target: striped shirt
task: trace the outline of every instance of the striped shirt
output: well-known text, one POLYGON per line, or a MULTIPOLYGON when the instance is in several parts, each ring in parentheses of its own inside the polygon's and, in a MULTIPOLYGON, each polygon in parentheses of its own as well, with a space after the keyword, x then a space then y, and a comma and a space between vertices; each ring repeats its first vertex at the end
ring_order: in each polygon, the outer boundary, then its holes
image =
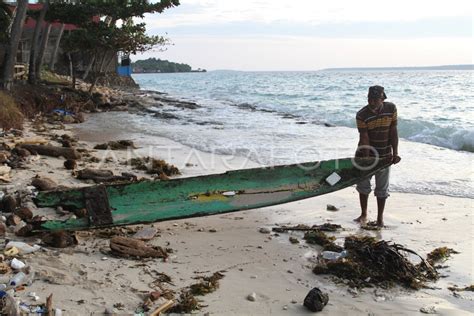
MULTIPOLYGON (((378 114, 371 110, 368 105, 364 107, 357 113, 356 117, 357 127, 360 132, 368 132, 370 146, 376 150, 381 158, 388 156, 392 154, 392 148, 390 138, 390 127, 397 124, 397 110, 395 104, 388 102, 384 102, 378 114)), ((370 149, 370 155, 374 157, 374 153, 370 149)))

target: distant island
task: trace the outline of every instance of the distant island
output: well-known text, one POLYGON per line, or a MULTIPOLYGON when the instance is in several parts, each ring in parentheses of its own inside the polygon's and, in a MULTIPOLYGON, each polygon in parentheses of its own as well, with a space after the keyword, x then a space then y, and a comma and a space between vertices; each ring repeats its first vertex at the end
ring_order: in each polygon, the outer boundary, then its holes
POLYGON ((187 64, 181 63, 177 63, 171 62, 167 60, 163 60, 154 58, 150 58, 143 60, 138 60, 131 63, 132 67, 133 73, 171 73, 194 72, 206 72, 206 70, 198 68, 197 70, 193 70, 191 66, 187 64))
POLYGON ((383 71, 392 70, 404 70, 411 71, 416 70, 414 71, 421 70, 474 70, 474 64, 464 64, 460 65, 449 65, 435 66, 413 67, 364 67, 342 68, 330 68, 320 70, 322 71, 377 71, 381 70, 383 71))

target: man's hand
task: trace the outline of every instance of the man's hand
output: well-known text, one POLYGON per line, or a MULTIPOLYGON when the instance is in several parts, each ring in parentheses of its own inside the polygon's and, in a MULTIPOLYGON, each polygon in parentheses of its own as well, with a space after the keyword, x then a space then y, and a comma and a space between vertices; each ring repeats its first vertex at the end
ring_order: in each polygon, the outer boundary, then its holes
POLYGON ((397 164, 399 161, 400 163, 401 157, 397 155, 393 155, 395 156, 392 156, 392 162, 393 164, 397 164))

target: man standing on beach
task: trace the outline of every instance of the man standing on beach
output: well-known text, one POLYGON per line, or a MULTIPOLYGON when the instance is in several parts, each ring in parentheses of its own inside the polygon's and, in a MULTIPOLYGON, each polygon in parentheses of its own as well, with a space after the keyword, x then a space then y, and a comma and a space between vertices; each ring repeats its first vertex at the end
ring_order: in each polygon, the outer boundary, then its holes
MULTIPOLYGON (((397 110, 395 104, 388 102, 383 102, 387 97, 382 86, 370 86, 368 94, 368 104, 359 111, 356 116, 357 126, 359 133, 359 139, 358 150, 356 155, 360 157, 377 156, 381 159, 391 159, 393 164, 398 163, 401 159, 398 154, 397 110)), ((378 214, 376 223, 378 227, 384 227, 383 215, 386 199, 389 196, 388 191, 389 184, 390 166, 375 174, 375 188, 374 193, 377 199, 378 214)), ((361 215, 354 221, 364 224, 367 222, 367 215, 368 197, 371 191, 370 177, 360 182, 356 188, 359 193, 360 204, 361 208, 361 215)))

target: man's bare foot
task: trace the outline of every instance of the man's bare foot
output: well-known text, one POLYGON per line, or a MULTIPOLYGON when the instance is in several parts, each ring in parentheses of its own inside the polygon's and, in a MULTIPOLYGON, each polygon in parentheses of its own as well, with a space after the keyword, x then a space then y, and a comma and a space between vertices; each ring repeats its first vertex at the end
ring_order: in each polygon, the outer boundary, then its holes
POLYGON ((380 220, 377 220, 376 224, 379 228, 383 228, 384 226, 384 222, 380 220))
POLYGON ((354 221, 361 224, 366 224, 367 222, 367 216, 364 216, 362 215, 357 218, 352 221, 354 221))

